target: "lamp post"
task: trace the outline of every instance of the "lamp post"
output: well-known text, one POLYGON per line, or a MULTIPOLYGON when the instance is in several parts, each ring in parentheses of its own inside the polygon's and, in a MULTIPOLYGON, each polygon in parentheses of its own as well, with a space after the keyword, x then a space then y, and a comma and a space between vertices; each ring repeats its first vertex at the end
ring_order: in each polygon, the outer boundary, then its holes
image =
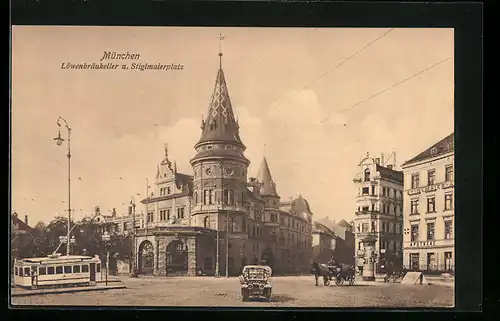
POLYGON ((106 287, 108 283, 109 259, 109 254, 108 247, 108 243, 110 240, 110 236, 108 232, 106 230, 102 236, 102 240, 104 243, 106 255, 106 263, 105 282, 106 287))
POLYGON ((217 216, 216 237, 216 258, 215 273, 215 277, 220 277, 220 270, 219 272, 220 267, 219 263, 220 259, 219 255, 219 244, 220 240, 219 235, 219 207, 217 207, 217 213, 216 211, 217 216))
POLYGON ((136 214, 135 208, 136 206, 135 201, 135 197, 131 195, 130 205, 131 203, 132 209, 133 220, 132 241, 133 250, 132 253, 132 275, 135 276, 137 271, 136 260, 136 218, 135 214, 136 214))
MULTIPOLYGON (((71 220, 71 152, 70 145, 71 129, 69 125, 65 119, 59 116, 57 122, 58 127, 61 127, 61 121, 63 122, 65 127, 67 130, 68 154, 67 152, 68 162, 68 221, 67 230, 66 255, 69 256, 70 254, 70 244, 71 220)), ((58 132, 58 136, 52 139, 56 142, 56 146, 61 146, 64 140, 61 136, 60 129, 58 132)))

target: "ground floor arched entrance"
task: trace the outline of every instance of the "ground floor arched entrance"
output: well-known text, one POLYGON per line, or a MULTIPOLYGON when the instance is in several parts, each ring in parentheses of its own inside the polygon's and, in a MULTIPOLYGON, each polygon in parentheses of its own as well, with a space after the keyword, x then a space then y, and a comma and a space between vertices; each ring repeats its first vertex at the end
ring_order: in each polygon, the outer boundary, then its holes
POLYGON ((167 274, 176 273, 188 273, 188 250, 187 245, 183 242, 179 240, 175 240, 170 242, 167 246, 166 253, 166 262, 167 274))
POLYGON ((140 244, 138 252, 138 265, 139 273, 142 274, 153 274, 154 266, 154 252, 152 243, 148 241, 145 241, 140 244))

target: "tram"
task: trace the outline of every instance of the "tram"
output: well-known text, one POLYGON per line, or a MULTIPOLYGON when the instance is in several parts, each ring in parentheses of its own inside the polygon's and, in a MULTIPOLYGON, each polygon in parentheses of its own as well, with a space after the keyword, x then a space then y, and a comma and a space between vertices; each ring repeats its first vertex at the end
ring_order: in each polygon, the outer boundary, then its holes
POLYGON ((63 256, 56 254, 38 258, 27 258, 15 261, 14 266, 14 285, 25 288, 50 287, 64 287, 85 285, 87 286, 94 285, 102 280, 101 271, 101 261, 97 255, 95 257, 85 256, 63 256))

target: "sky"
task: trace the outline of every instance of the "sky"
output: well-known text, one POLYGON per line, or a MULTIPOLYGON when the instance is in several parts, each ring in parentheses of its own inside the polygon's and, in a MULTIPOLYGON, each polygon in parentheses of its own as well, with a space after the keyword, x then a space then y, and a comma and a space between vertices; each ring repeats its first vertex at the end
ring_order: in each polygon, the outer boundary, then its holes
POLYGON ((256 176, 263 155, 267 158, 278 192, 283 200, 300 195, 307 199, 315 219, 350 220, 354 218, 356 189, 352 179, 357 175, 359 161, 369 153, 374 156, 396 154, 396 167, 454 131, 453 29, 311 28, 227 28, 14 26, 12 36, 11 208, 22 217, 28 214, 30 226, 41 220, 48 222, 58 215, 67 215, 68 189, 67 145, 57 146, 53 140, 60 128, 63 139, 67 137, 66 129, 55 124, 59 116, 67 120, 71 128, 71 203, 76 220, 88 214, 98 205, 105 214, 114 207, 119 215, 126 213, 128 203, 133 195, 138 199, 145 195, 147 182, 152 185, 157 166, 164 156, 164 145, 168 144, 170 159, 176 161, 179 172, 193 174, 189 161, 195 154, 194 145, 201 136, 201 120, 207 113, 219 64, 219 34, 223 34, 223 67, 233 107, 239 121, 241 138, 247 147, 245 155, 250 159, 249 177, 256 176), (127 52, 140 54, 139 63, 183 64, 183 70, 78 70, 60 69, 63 63, 98 63, 105 51, 127 52))

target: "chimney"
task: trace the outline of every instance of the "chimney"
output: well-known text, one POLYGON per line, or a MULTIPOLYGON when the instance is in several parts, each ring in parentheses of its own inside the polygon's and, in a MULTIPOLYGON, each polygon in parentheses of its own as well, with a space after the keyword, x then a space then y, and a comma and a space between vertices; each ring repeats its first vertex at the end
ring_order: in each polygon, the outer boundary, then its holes
POLYGON ((380 158, 375 158, 375 163, 379 165, 380 165, 380 158))
POLYGON ((381 160, 380 158, 381 162, 381 165, 384 166, 384 155, 385 154, 381 153, 381 160))
POLYGON ((128 215, 131 215, 132 213, 132 206, 129 206, 128 209, 128 215))
POLYGON ((25 215, 25 224, 28 225, 28 215, 25 215))
POLYGON ((116 215, 116 210, 114 207, 112 210, 112 217, 115 217, 116 215))

